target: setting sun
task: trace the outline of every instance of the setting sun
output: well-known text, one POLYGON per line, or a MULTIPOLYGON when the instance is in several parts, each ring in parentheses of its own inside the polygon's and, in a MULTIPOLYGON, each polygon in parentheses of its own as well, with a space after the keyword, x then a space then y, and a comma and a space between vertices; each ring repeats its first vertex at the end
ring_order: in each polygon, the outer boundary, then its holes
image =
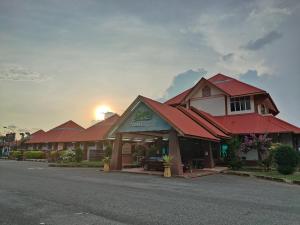
POLYGON ((98 106, 95 111, 95 119, 98 120, 104 120, 105 118, 105 113, 109 112, 111 111, 110 107, 109 107, 105 105, 100 105, 102 106, 98 106))

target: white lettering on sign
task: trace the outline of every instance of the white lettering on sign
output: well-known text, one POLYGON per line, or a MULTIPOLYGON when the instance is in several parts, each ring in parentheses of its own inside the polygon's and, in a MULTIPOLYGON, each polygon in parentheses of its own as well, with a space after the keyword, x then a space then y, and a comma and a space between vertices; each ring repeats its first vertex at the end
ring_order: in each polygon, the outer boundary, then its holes
POLYGON ((130 125, 133 127, 141 127, 145 126, 145 123, 141 121, 136 121, 138 122, 132 122, 130 125))

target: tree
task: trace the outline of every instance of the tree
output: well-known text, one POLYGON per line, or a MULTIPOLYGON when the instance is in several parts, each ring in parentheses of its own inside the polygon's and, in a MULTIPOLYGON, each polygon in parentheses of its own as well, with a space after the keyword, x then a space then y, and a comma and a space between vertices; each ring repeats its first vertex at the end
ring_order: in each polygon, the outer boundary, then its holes
POLYGON ((267 134, 260 135, 250 134, 249 136, 245 136, 244 138, 244 142, 241 143, 240 150, 246 154, 251 151, 257 151, 259 161, 262 161, 264 156, 268 153, 268 149, 270 148, 272 141, 272 139, 267 137, 267 134))

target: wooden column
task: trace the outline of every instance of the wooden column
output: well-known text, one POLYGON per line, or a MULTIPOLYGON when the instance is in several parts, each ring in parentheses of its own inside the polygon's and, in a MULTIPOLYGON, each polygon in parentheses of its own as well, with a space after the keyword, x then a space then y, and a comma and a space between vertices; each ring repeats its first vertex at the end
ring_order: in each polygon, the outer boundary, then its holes
POLYGON ((111 170, 121 170, 122 168, 122 134, 118 133, 117 135, 116 133, 116 138, 113 144, 112 154, 111 165, 111 170))
POLYGON ((169 154, 172 158, 172 164, 171 169, 172 175, 183 175, 183 171, 181 158, 179 142, 178 138, 177 133, 176 131, 172 129, 169 133, 169 154))
POLYGON ((212 168, 216 166, 215 165, 214 158, 211 144, 211 140, 208 144, 208 165, 207 163, 208 168, 212 168))

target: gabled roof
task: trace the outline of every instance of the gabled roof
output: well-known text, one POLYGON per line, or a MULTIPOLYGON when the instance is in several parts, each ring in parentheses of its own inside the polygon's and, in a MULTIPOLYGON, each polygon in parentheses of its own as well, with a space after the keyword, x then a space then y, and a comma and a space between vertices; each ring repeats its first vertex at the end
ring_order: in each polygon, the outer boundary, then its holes
POLYGON ((85 130, 82 131, 73 137, 73 141, 76 142, 83 142, 92 141, 90 142, 104 140, 106 137, 107 133, 111 128, 118 120, 120 117, 116 114, 104 120, 97 123, 90 127, 85 130))
POLYGON ((139 102, 142 102, 148 106, 152 110, 156 113, 180 134, 184 136, 214 141, 220 141, 220 139, 216 137, 209 132, 204 128, 193 121, 193 120, 178 109, 174 107, 153 100, 142 96, 138 96, 136 100, 131 104, 121 117, 115 126, 111 129, 110 133, 116 132, 118 128, 126 119, 139 102))
POLYGON ((68 142, 72 142, 74 136, 84 130, 84 128, 79 125, 71 120, 68 121, 50 130, 39 136, 34 138, 34 141, 30 140, 26 143, 30 144, 31 143, 49 143, 53 142, 57 143, 68 142))
POLYGON ((34 143, 40 143, 37 141, 41 140, 41 139, 45 133, 45 131, 41 129, 31 134, 29 140, 28 140, 24 143, 29 143, 27 144, 34 143))
POLYGON ((203 118, 198 114, 190 109, 185 109, 187 108, 181 107, 179 105, 178 109, 184 113, 189 117, 195 121, 196 123, 204 128, 213 135, 220 138, 231 138, 227 135, 221 130, 213 124, 203 118))
POLYGON ((212 77, 208 79, 203 78, 193 87, 166 101, 165 104, 172 105, 178 105, 182 104, 187 100, 186 98, 199 86, 201 82, 207 82, 214 86, 225 93, 230 96, 241 96, 245 95, 262 94, 267 94, 267 92, 263 90, 235 79, 222 74, 217 74, 212 77))
POLYGON ((203 118, 203 119, 208 121, 220 130, 225 134, 229 135, 231 132, 225 127, 214 118, 214 116, 209 113, 206 112, 198 109, 192 106, 193 107, 190 107, 191 110, 203 118))
POLYGON ((286 122, 271 115, 262 115, 255 113, 249 113, 247 114, 230 115, 224 116, 214 116, 215 120, 220 123, 234 134, 248 134, 255 133, 259 134, 268 133, 295 133, 300 134, 300 128, 286 122))
POLYGON ((170 105, 178 105, 183 102, 185 98, 190 92, 192 88, 189 89, 174 97, 166 101, 165 104, 170 105))
POLYGON ((263 90, 235 79, 222 74, 218 74, 208 79, 209 83, 210 82, 223 91, 231 96, 238 96, 254 94, 262 93, 266 93, 267 92, 263 90))

